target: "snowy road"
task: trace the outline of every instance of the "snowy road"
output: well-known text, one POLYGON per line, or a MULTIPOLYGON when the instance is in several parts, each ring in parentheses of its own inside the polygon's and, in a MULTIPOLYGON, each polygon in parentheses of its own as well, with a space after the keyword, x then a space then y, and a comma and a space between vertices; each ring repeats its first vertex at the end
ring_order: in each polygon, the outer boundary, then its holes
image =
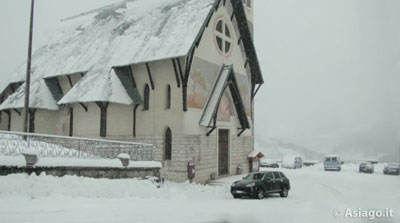
POLYGON ((374 174, 361 174, 357 172, 357 165, 348 165, 340 172, 324 172, 321 166, 305 168, 298 170, 282 170, 290 179, 292 187, 288 198, 281 198, 277 196, 271 196, 263 200, 245 199, 234 200, 229 193, 229 186, 231 182, 242 177, 238 176, 223 179, 227 186, 215 187, 197 185, 169 183, 159 190, 149 182, 133 180, 100 180, 72 177, 56 178, 49 176, 34 176, 16 175, 5 177, 0 177, 0 222, 36 222, 40 223, 53 222, 150 222, 188 222, 192 223, 219 222, 380 222, 400 222, 400 176, 383 176, 379 165, 374 174), (382 218, 371 221, 366 218, 347 218, 343 217, 347 208, 354 210, 393 210, 393 218, 382 218), (340 216, 335 218, 334 213, 340 216))

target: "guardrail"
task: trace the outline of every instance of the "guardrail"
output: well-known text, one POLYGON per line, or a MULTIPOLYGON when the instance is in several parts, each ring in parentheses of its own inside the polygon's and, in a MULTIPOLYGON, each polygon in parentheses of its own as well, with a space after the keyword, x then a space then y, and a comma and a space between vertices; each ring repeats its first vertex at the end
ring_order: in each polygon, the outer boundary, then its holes
POLYGON ((151 144, 136 143, 132 142, 118 141, 72 137, 37 134, 4 131, 0 131, 0 155, 9 156, 14 156, 21 155, 23 151, 34 148, 37 152, 39 157, 64 158, 102 159, 112 159, 117 158, 118 154, 123 153, 129 154, 132 161, 149 161, 153 160, 153 154, 155 147, 151 144))

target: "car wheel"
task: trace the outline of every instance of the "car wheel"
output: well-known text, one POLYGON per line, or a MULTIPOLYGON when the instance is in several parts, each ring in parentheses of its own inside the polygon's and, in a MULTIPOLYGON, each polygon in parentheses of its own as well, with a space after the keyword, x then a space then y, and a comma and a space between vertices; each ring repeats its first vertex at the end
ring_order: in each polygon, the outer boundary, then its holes
POLYGON ((288 189, 285 187, 283 187, 280 193, 280 196, 283 197, 287 197, 288 195, 288 189))
POLYGON ((239 195, 233 195, 233 196, 235 199, 240 198, 242 197, 239 195))
POLYGON ((262 189, 259 189, 256 196, 257 196, 257 198, 261 200, 262 199, 264 198, 264 193, 262 189))

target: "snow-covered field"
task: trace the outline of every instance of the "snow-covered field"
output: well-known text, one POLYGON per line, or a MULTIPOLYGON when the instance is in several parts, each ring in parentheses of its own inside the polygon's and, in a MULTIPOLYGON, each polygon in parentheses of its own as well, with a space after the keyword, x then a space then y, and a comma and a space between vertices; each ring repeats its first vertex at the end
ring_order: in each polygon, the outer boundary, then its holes
POLYGON ((204 185, 167 183, 159 189, 149 181, 131 180, 115 180, 82 178, 69 176, 61 178, 43 175, 39 176, 15 175, 0 177, 0 222, 97 222, 191 222, 195 223, 212 222, 340 222, 400 222, 400 177, 382 175, 382 165, 376 166, 374 174, 358 174, 358 166, 349 164, 343 167, 342 172, 324 172, 321 165, 295 170, 279 169, 287 175, 291 182, 292 188, 287 199, 276 196, 271 196, 263 200, 247 199, 233 199, 229 192, 230 184, 243 176, 230 177, 221 180, 226 186, 202 186, 204 185), (366 218, 353 218, 335 217, 334 213, 344 215, 347 207, 354 211, 373 210, 382 210, 389 209, 393 210, 394 218, 382 218, 371 221, 366 218))

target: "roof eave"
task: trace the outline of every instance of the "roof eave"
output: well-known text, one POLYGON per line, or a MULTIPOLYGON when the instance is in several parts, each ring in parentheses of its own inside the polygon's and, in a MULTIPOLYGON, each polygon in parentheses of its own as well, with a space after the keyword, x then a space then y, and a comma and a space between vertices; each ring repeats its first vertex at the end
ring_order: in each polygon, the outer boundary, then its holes
POLYGON ((252 82, 255 86, 255 84, 263 84, 264 82, 260 66, 257 55, 252 37, 250 31, 242 1, 240 0, 231 0, 231 3, 234 10, 234 13, 243 42, 246 54, 249 60, 249 63, 252 76, 252 82))

